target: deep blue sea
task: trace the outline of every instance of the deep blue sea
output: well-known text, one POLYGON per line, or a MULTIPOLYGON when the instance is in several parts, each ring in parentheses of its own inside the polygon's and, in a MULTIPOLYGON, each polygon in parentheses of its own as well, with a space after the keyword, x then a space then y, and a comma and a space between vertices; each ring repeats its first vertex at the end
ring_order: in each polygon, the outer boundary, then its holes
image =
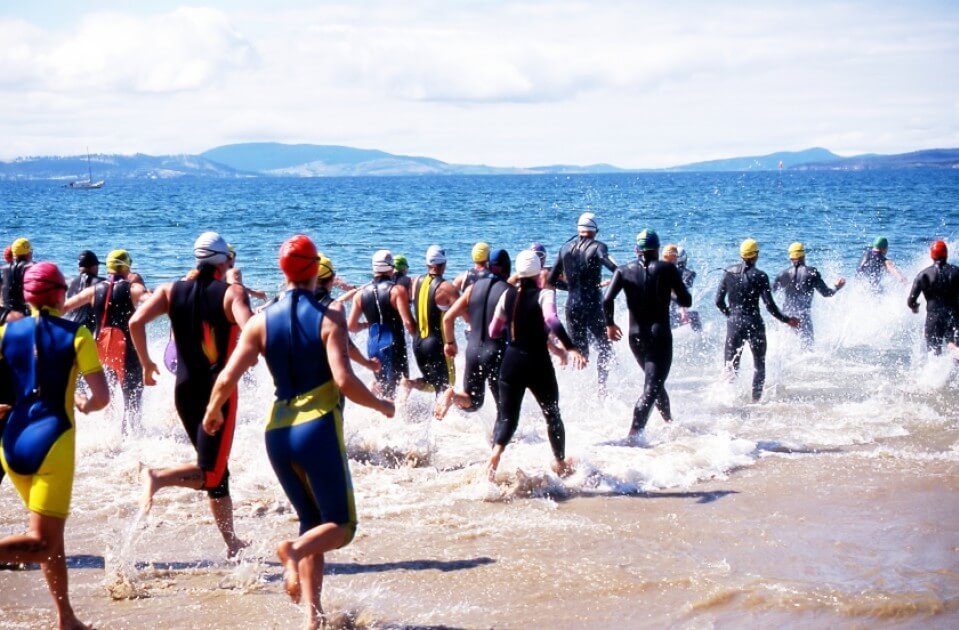
POLYGON ((601 237, 617 260, 631 259, 635 234, 648 226, 658 231, 663 241, 686 245, 693 266, 705 271, 736 261, 738 242, 747 237, 758 238, 763 252, 760 266, 772 271, 784 265, 786 248, 795 239, 805 242, 811 265, 829 261, 848 276, 863 249, 879 234, 889 237, 892 260, 912 259, 936 237, 954 241, 959 237, 959 172, 941 170, 851 172, 705 173, 586 175, 210 180, 110 180, 101 191, 68 190, 53 182, 0 182, 0 241, 26 236, 32 241, 38 258, 58 261, 70 276, 78 252, 89 247, 103 256, 115 247, 129 249, 137 269, 151 284, 174 279, 192 266, 192 240, 203 230, 216 229, 238 248, 240 264, 250 285, 272 288, 281 280, 275 262, 280 242, 297 231, 310 235, 346 278, 355 281, 366 278, 371 252, 382 247, 408 256, 416 273, 428 244, 442 244, 450 257, 449 273, 468 267, 471 245, 480 239, 515 253, 533 241, 543 241, 551 255, 574 232, 577 215, 588 210, 598 214, 601 237))

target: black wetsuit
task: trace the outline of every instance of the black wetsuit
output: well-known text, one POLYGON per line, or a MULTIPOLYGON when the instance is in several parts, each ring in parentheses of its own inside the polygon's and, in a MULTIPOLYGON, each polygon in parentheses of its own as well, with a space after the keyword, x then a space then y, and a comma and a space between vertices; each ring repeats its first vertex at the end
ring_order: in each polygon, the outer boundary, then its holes
POLYGON ((781 290, 784 292, 783 313, 791 317, 796 317, 801 321, 797 331, 801 338, 805 348, 811 347, 814 341, 814 332, 811 314, 811 310, 814 293, 818 291, 823 297, 832 297, 838 289, 828 287, 816 267, 810 267, 800 261, 795 261, 791 267, 782 271, 775 279, 772 287, 773 291, 781 290))
POLYGON ((459 291, 464 292, 469 287, 476 283, 479 280, 491 276, 491 272, 487 267, 479 270, 472 268, 465 272, 465 277, 459 291))
POLYGON ((645 373, 644 391, 635 404, 631 433, 638 432, 644 428, 654 405, 658 408, 666 421, 671 421, 669 398, 664 385, 670 370, 673 350, 669 311, 673 293, 680 306, 691 307, 692 299, 677 268, 671 263, 657 260, 647 261, 638 260, 617 269, 607 290, 603 302, 606 325, 614 325, 615 300, 621 290, 625 290, 629 319, 629 345, 638 363, 645 373))
MULTIPOLYGON (((671 300, 669 308, 669 320, 671 328, 677 328, 683 325, 679 309, 678 296, 674 295, 671 300)), ((687 268, 685 264, 677 264, 675 265, 680 274, 683 284, 687 290, 687 292, 691 292, 697 273, 687 268)), ((701 320, 697 311, 687 310, 688 323, 693 330, 697 332, 702 330, 701 320)))
POLYGON ((921 292, 926 301, 925 340, 928 349, 938 355, 942 350, 943 345, 949 342, 959 344, 959 268, 944 261, 936 261, 917 275, 912 286, 907 303, 910 308, 918 308, 918 298, 921 292))
POLYGON ((178 281, 172 285, 169 313, 178 355, 175 392, 176 409, 189 438, 197 451, 197 464, 204 474, 203 487, 211 498, 229 497, 229 473, 227 465, 233 438, 237 400, 235 392, 223 406, 224 426, 212 437, 201 426, 216 378, 227 362, 237 340, 237 326, 228 320, 224 311, 225 296, 228 286, 225 282, 213 278, 214 268, 204 265, 195 279, 178 281))
POLYGON ((124 410, 121 427, 124 433, 140 427, 142 395, 144 387, 142 367, 132 342, 129 329, 129 322, 136 310, 131 293, 131 284, 125 279, 110 275, 108 279, 98 284, 94 290, 94 302, 91 309, 94 320, 93 336, 98 339, 104 326, 120 329, 123 333, 126 343, 123 372, 123 379, 120 384, 124 402, 124 410), (109 304, 105 301, 109 291, 109 304))
MULTIPOLYGON (((64 315, 65 318, 79 323, 85 326, 92 332, 96 330, 97 320, 93 306, 89 304, 85 304, 64 315)), ((70 281, 66 295, 68 299, 78 294, 89 287, 99 284, 104 278, 97 276, 93 276, 86 273, 81 273, 70 281)))
POLYGON ((442 326, 443 313, 436 304, 435 293, 444 281, 443 276, 424 275, 414 279, 412 300, 417 329, 413 343, 413 353, 425 381, 438 395, 454 383, 453 363, 444 353, 445 341, 442 326))
POLYGON ((877 293, 882 291, 881 282, 887 270, 886 265, 887 258, 883 252, 875 249, 868 249, 863 254, 857 267, 856 275, 866 279, 869 283, 873 291, 877 293))
MULTIPOLYGON (((539 300, 540 289, 536 285, 536 279, 522 279, 519 288, 509 287, 505 293, 505 311, 508 317, 508 342, 501 365, 499 387, 500 407, 494 431, 494 443, 505 447, 510 441, 518 425, 523 400, 526 390, 530 390, 537 401, 547 423, 548 437, 555 459, 561 461, 565 459, 565 428, 561 418, 559 406, 559 391, 554 368, 548 350, 548 333, 539 300)), ((559 322, 553 331, 567 349, 576 349, 575 345, 559 322)))
POLYGON ((467 342, 465 364, 464 389, 470 399, 470 406, 464 411, 477 411, 484 403, 486 385, 487 381, 498 410, 499 408, 499 374, 506 345, 505 338, 494 339, 489 336, 488 327, 493 317, 496 305, 509 285, 498 276, 490 275, 473 283, 468 304, 469 328, 467 335, 467 342))
POLYGON ((752 352, 755 368, 752 390, 753 401, 760 401, 765 380, 765 357, 767 346, 764 322, 759 309, 759 300, 762 299, 767 309, 776 319, 788 324, 789 318, 780 311, 772 297, 768 276, 752 264, 740 263, 726 269, 716 295, 716 305, 727 317, 727 333, 724 351, 725 362, 738 370, 744 345, 748 343, 752 352), (729 306, 725 303, 728 294, 729 306))
POLYGON ((15 311, 29 317, 31 311, 24 298, 23 287, 24 274, 33 263, 22 261, 17 261, 2 270, 2 309, 0 309, 0 324, 4 324, 9 314, 15 311))
POLYGON ((377 330, 371 327, 371 335, 368 347, 368 356, 379 360, 382 368, 374 375, 386 397, 392 399, 395 395, 396 388, 401 378, 409 376, 409 370, 406 343, 402 319, 398 311, 392 306, 390 297, 392 289, 396 284, 392 279, 385 277, 378 277, 361 289, 360 307, 367 322, 380 328, 389 336, 389 344, 385 343, 386 337, 382 337, 385 345, 378 345, 372 334, 377 330))
POLYGON ((589 336, 598 347, 598 359, 597 363, 600 387, 605 388, 609 362, 612 356, 612 348, 606 334, 602 305, 602 291, 600 287, 603 266, 614 272, 617 266, 609 257, 606 244, 589 237, 577 236, 566 242, 559 251, 556 261, 548 276, 548 283, 558 288, 563 288, 563 277, 568 295, 566 306, 566 318, 569 334, 582 353, 588 357, 589 336))

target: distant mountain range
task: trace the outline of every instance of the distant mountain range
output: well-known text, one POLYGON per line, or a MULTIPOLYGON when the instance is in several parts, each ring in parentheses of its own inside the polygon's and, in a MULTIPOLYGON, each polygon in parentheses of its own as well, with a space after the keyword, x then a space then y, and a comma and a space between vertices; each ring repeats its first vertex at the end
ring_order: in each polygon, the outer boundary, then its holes
MULTIPOLYGON (((842 157, 822 148, 812 148, 803 151, 706 161, 662 169, 627 170, 606 164, 585 166, 569 165, 553 165, 525 168, 450 164, 433 158, 391 154, 384 151, 325 145, 266 143, 245 143, 221 146, 197 155, 91 155, 90 160, 93 179, 164 179, 180 177, 222 178, 277 177, 310 177, 540 174, 589 174, 635 172, 726 172, 771 171, 781 168, 792 170, 856 170, 918 168, 959 168, 959 149, 934 149, 898 155, 866 155, 842 157)), ((25 157, 0 163, 0 180, 57 180, 70 181, 87 177, 87 161, 85 156, 67 157, 25 157)))

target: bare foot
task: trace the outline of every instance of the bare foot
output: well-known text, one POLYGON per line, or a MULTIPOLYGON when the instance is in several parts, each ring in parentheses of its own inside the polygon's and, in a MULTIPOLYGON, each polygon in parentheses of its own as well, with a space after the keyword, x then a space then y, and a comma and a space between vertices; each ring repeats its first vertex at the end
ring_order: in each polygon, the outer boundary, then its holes
POLYGON ((500 455, 495 453, 491 456, 487 466, 487 477, 490 482, 495 482, 495 478, 500 459, 500 455))
POLYGON ((452 404, 454 396, 454 391, 452 387, 444 391, 438 398, 434 410, 434 415, 437 420, 442 420, 448 412, 452 404))
POLYGON ((152 469, 144 467, 141 465, 140 476, 141 484, 143 488, 143 492, 141 496, 140 503, 141 512, 144 514, 148 513, 152 508, 154 495, 157 490, 157 478, 155 473, 152 469))
POLYGON ((293 603, 300 604, 301 594, 300 580, 298 572, 298 559, 294 557, 293 543, 289 541, 283 541, 277 547, 277 554, 281 562, 284 566, 284 586, 293 603))
POLYGON ((554 472, 555 473, 562 478, 566 478, 573 474, 574 470, 572 464, 573 462, 571 458, 567 458, 564 460, 554 460, 551 467, 554 472))
POLYGON ((71 615, 70 617, 60 618, 58 621, 58 630, 93 630, 93 626, 86 625, 80 621, 76 617, 71 615))
POLYGON ((238 538, 234 538, 233 542, 228 548, 227 558, 232 559, 236 557, 243 549, 250 547, 251 543, 248 541, 243 540, 238 538))

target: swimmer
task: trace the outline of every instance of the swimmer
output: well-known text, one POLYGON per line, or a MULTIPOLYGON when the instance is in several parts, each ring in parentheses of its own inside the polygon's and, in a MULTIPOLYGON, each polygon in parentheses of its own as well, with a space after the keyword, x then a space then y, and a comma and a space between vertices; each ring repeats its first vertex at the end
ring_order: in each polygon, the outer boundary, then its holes
POLYGON ((408 297, 411 295, 412 287, 412 278, 408 275, 409 265, 408 260, 405 255, 398 255, 394 257, 394 280, 398 285, 403 287, 407 291, 408 297))
POLYGON ((213 516, 227 547, 227 555, 232 558, 247 544, 235 536, 232 500, 230 496, 228 462, 234 434, 237 399, 235 394, 223 403, 222 412, 227 421, 215 435, 208 434, 201 426, 215 377, 225 366, 235 346, 238 331, 252 316, 248 296, 241 286, 228 284, 223 280, 229 267, 227 242, 216 232, 205 232, 193 244, 198 273, 194 279, 182 280, 161 286, 130 321, 131 337, 142 364, 145 384, 154 387, 159 369, 149 356, 145 325, 163 315, 169 316, 178 357, 176 369, 175 404, 183 426, 197 453, 196 463, 161 469, 144 469, 142 473, 143 488, 142 509, 149 512, 155 493, 163 487, 177 486, 206 491, 213 516))
POLYGON ((555 290, 541 289, 536 284, 542 267, 535 252, 526 249, 517 256, 516 266, 520 282, 518 287, 509 287, 498 300, 488 330, 490 338, 500 338, 508 333, 508 342, 501 365, 499 386, 500 406, 494 430, 494 446, 487 468, 488 479, 493 482, 503 452, 517 429, 523 400, 526 390, 530 390, 538 403, 547 422, 547 432, 554 459, 551 469, 562 477, 573 473, 571 462, 565 457, 565 428, 560 414, 559 391, 554 368, 548 350, 550 333, 557 337, 570 355, 575 369, 583 369, 588 360, 577 348, 558 319, 555 304, 555 290))
POLYGON ((434 415, 439 419, 444 418, 452 404, 467 412, 478 411, 484 404, 487 382, 497 407, 499 411, 499 373, 506 344, 505 338, 494 339, 489 336, 488 328, 498 301, 509 285, 505 280, 509 277, 511 262, 506 250, 497 250, 490 258, 490 275, 475 282, 456 300, 443 319, 443 333, 446 340, 444 352, 451 361, 458 352, 454 331, 455 318, 462 317, 468 324, 465 370, 463 392, 457 392, 452 388, 448 388, 437 402, 434 415))
POLYGON ((377 391, 391 400, 395 397, 397 384, 409 376, 407 350, 404 329, 411 335, 415 334, 415 326, 410 312, 408 292, 394 281, 394 260, 389 250, 378 250, 372 257, 373 280, 358 290, 352 298, 353 304, 348 319, 348 330, 352 333, 368 328, 368 357, 378 361, 380 368, 376 373, 377 391), (360 320, 361 315, 365 321, 360 320))
MULTIPOLYGON (((686 290, 691 292, 693 284, 697 275, 695 271, 688 268, 688 256, 685 248, 672 244, 667 244, 662 251, 662 259, 667 262, 673 263, 679 272, 686 290)), ((698 311, 694 311, 678 304, 675 294, 670 303, 670 324, 672 328, 677 328, 688 323, 694 332, 702 332, 702 324, 698 311)))
POLYGON ((614 261, 610 258, 606 244, 596 239, 598 226, 595 215, 589 211, 580 216, 577 226, 578 234, 565 243, 560 250, 555 263, 548 276, 548 286, 560 289, 564 278, 568 296, 566 304, 566 321, 570 336, 578 349, 588 358, 590 338, 598 348, 598 390, 601 397, 605 396, 609 362, 612 356, 612 348, 606 333, 602 304, 602 267, 606 268, 612 273, 617 267, 614 261))
POLYGON ((413 353, 422 375, 420 379, 407 380, 407 385, 420 390, 433 391, 438 397, 455 384, 455 371, 453 361, 444 353, 444 346, 450 340, 445 337, 442 325, 445 314, 460 295, 455 286, 443 277, 447 261, 445 252, 439 245, 431 245, 427 250, 425 260, 428 270, 427 274, 417 277, 412 284, 412 305, 416 322, 416 330, 413 336, 413 353))
MULTIPOLYGON (((90 250, 84 250, 78 257, 78 275, 69 282, 66 296, 68 300, 86 289, 103 281, 105 279, 99 276, 100 262, 96 254, 90 250)), ((92 332, 96 329, 96 318, 92 304, 86 304, 65 315, 66 318, 83 324, 92 332)))
POLYGON ((882 293, 882 280, 887 272, 904 285, 908 281, 891 260, 887 258, 889 244, 887 238, 880 236, 875 239, 871 248, 864 252, 857 267, 857 276, 864 278, 869 284, 874 293, 882 293))
POLYGON ((680 307, 691 307, 692 299, 677 268, 672 263, 659 260, 659 238, 655 231, 648 229, 638 233, 636 240, 637 260, 616 270, 603 300, 604 313, 609 339, 614 342, 622 339, 622 331, 614 322, 615 299, 625 289, 629 321, 629 346, 645 375, 644 391, 635 404, 632 423, 627 439, 635 444, 643 432, 654 404, 667 423, 672 421, 669 398, 665 386, 672 362, 673 343, 668 311, 674 294, 680 307))
POLYGON ((795 330, 800 336, 804 349, 810 349, 814 342, 814 332, 811 314, 812 301, 816 290, 824 297, 831 297, 845 285, 845 279, 840 277, 832 288, 826 285, 817 269, 806 265, 806 253, 803 243, 795 242, 790 245, 788 252, 792 265, 780 273, 773 282, 772 291, 782 290, 786 294, 782 311, 787 315, 798 318, 801 324, 795 330))
POLYGON ((471 253, 471 258, 474 264, 472 268, 459 274, 452 282, 453 286, 461 293, 477 281, 490 275, 489 261, 490 255, 490 244, 483 242, 477 242, 473 247, 471 253))
POLYGON ((81 308, 91 307, 94 320, 94 338, 98 341, 101 358, 108 374, 121 388, 124 406, 120 429, 124 435, 140 428, 142 397, 144 385, 142 368, 130 336, 129 323, 139 303, 149 295, 143 284, 128 281, 132 259, 126 250, 118 249, 109 253, 106 261, 108 276, 104 281, 88 287, 68 300, 64 306, 64 312, 69 313, 81 308), (119 332, 123 339, 105 350, 104 337, 111 330, 119 332))
POLYGON ((69 599, 64 530, 70 507, 75 466, 75 431, 74 408, 86 414, 104 408, 109 401, 109 388, 100 364, 91 331, 77 323, 59 317, 67 287, 59 269, 53 263, 41 262, 26 269, 22 281, 23 296, 32 310, 32 316, 11 322, 0 328, 0 362, 15 375, 16 391, 0 446, 0 462, 30 513, 27 533, 10 535, 0 539, 0 564, 40 563, 57 611, 59 628, 79 629, 88 627, 77 618, 69 599), (74 391, 78 376, 88 385, 89 397, 74 391))
POLYGON ((12 262, 4 268, 0 282, 2 282, 2 309, 0 309, 0 324, 31 315, 24 297, 23 280, 25 272, 33 263, 33 252, 31 243, 25 238, 18 238, 11 245, 12 262))
POLYGON ((355 533, 357 519, 350 473, 343 435, 343 396, 392 418, 394 411, 393 403, 376 398, 352 372, 347 349, 347 329, 340 303, 320 304, 313 295, 317 279, 318 256, 315 246, 307 236, 296 235, 281 246, 279 262, 289 287, 280 300, 252 318, 243 331, 236 351, 217 379, 202 424, 209 435, 217 435, 224 425, 223 406, 233 396, 239 379, 263 354, 275 384, 275 399, 265 434, 267 452, 275 472, 300 521, 298 539, 281 541, 276 550, 284 568, 285 588, 295 604, 304 599, 307 609, 307 627, 316 628, 322 618, 321 594, 325 553, 349 544, 355 533))
POLYGON ((765 358, 767 346, 765 327, 758 305, 761 298, 769 312, 772 316, 796 329, 801 322, 796 318, 783 315, 773 299, 767 274, 755 267, 760 253, 758 243, 753 239, 745 239, 740 246, 740 255, 742 262, 726 269, 715 298, 716 305, 727 318, 727 332, 724 351, 724 358, 728 374, 732 376, 737 372, 745 345, 749 345, 753 356, 755 369, 752 387, 752 400, 757 403, 761 398, 765 381, 765 358), (725 303, 728 295, 729 304, 725 303))
MULTIPOLYGON (((317 257, 317 280, 313 295, 322 307, 327 308, 335 302, 340 303, 344 302, 350 298, 346 296, 341 299, 334 299, 330 292, 337 284, 337 278, 333 262, 320 252, 317 257)), ((350 359, 354 362, 374 372, 380 369, 379 360, 366 358, 352 340, 348 338, 348 347, 350 359)))
POLYGON ((924 333, 927 350, 937 355, 941 354, 944 345, 951 343, 959 343, 959 267, 947 263, 948 249, 945 241, 940 240, 933 242, 929 254, 934 263, 921 271, 914 280, 907 302, 910 309, 917 314, 919 310, 918 298, 921 293, 926 301, 926 317, 924 333))

